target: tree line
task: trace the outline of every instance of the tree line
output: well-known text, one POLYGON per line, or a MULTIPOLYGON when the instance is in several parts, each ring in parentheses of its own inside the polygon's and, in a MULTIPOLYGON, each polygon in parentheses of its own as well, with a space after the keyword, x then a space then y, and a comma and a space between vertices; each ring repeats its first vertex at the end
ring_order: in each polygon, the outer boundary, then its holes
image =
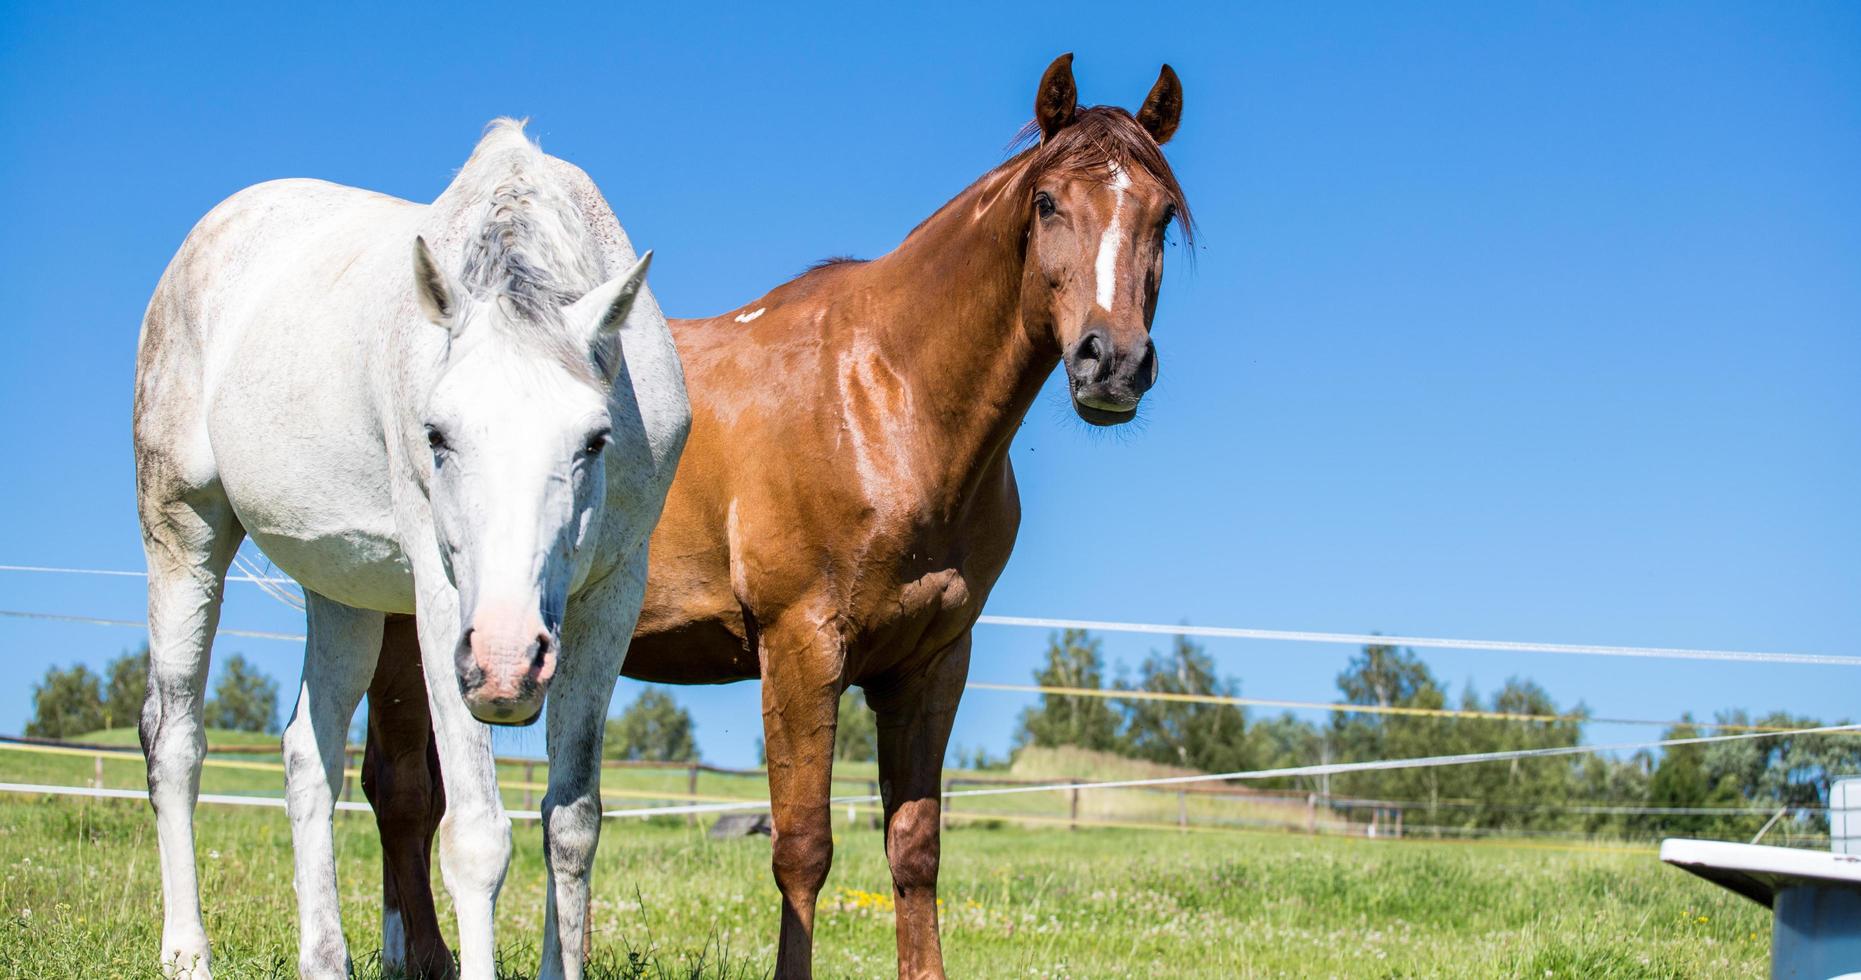
MULTIPOLYGON (((107 663, 102 676, 80 663, 67 668, 50 667, 33 689, 33 712, 24 731, 30 737, 67 739, 107 729, 139 726, 148 683, 148 649, 146 645, 137 650, 126 652, 107 663)), ((278 685, 238 653, 233 653, 225 662, 206 702, 203 722, 208 728, 267 733, 278 733, 278 685)))
MULTIPOLYGON (((33 709, 24 734, 38 738, 70 739, 112 728, 134 727, 139 724, 148 684, 148 649, 146 645, 112 659, 100 674, 82 664, 49 668, 33 689, 33 709)), ((688 711, 663 689, 649 686, 607 722, 603 756, 613 759, 687 762, 699 759, 695 724, 688 711)), ((230 655, 220 668, 204 711, 205 725, 211 729, 279 733, 278 684, 237 652, 230 655)), ((866 762, 876 758, 876 723, 860 692, 851 689, 842 699, 836 758, 866 762)))
MULTIPOLYGON (((1330 763, 1581 745, 1591 714, 1583 703, 1562 707, 1544 688, 1527 678, 1512 677, 1486 698, 1468 684, 1456 698, 1412 650, 1383 644, 1364 646, 1337 677, 1338 704, 1375 710, 1333 712, 1327 721, 1308 721, 1288 711, 1260 715, 1225 700, 1240 697, 1240 681, 1222 673, 1202 646, 1178 635, 1166 651, 1149 651, 1132 678, 1108 682, 1101 640, 1083 630, 1053 633, 1033 678, 1038 686, 1095 693, 1045 693, 1019 716, 1014 748, 1071 746, 1209 772, 1292 768, 1330 763)), ((1316 794, 1339 807, 1401 806, 1408 832, 1555 831, 1638 838, 1682 834, 1749 838, 1779 809, 1791 818, 1795 833, 1824 834, 1831 778, 1861 772, 1861 736, 1837 733, 1784 735, 1620 754, 1591 753, 1490 763, 1252 780, 1247 786, 1316 794)), ((63 739, 138 724, 147 685, 147 646, 112 659, 101 675, 82 665, 50 669, 34 687, 29 736, 63 739)), ((700 758, 694 719, 666 690, 649 686, 607 722, 603 755, 615 759, 694 763, 700 758)), ((237 652, 223 663, 204 712, 209 728, 278 732, 278 685, 237 652)), ((877 723, 860 690, 849 688, 840 701, 835 758, 865 763, 877 758, 877 723)), ((1821 727, 1821 721, 1780 711, 1757 716, 1731 709, 1703 725, 1686 716, 1662 733, 1665 740, 1718 732, 1821 727)), ((977 765, 1000 764, 978 751, 977 765)))
MULTIPOLYGON (((1338 704, 1377 710, 1334 712, 1327 721, 1310 722, 1288 712, 1257 717, 1242 706, 1218 701, 1239 696, 1239 681, 1221 673, 1203 647, 1179 635, 1167 651, 1149 653, 1132 679, 1107 684, 1101 641, 1085 631, 1053 633, 1034 679, 1039 686, 1100 691, 1099 696, 1046 693, 1020 716, 1016 746, 1074 746, 1211 772, 1235 772, 1347 762, 1581 745, 1590 713, 1585 705, 1560 706, 1544 688, 1527 678, 1511 678, 1486 698, 1468 684, 1456 698, 1413 651, 1389 645, 1364 646, 1337 677, 1338 704), (1488 717, 1456 716, 1449 711, 1485 713, 1488 717)), ((1341 806, 1401 805, 1408 831, 1547 830, 1632 838, 1691 834, 1750 838, 1776 810, 1788 811, 1796 832, 1825 833, 1830 778, 1861 772, 1861 736, 1838 734, 1781 736, 1616 755, 1597 753, 1248 782, 1250 786, 1321 794, 1341 806)), ((1744 711, 1724 711, 1707 727, 1686 716, 1663 733, 1663 740, 1760 727, 1782 729, 1818 727, 1819 721, 1778 711, 1755 719, 1744 711)))
MULTIPOLYGON (((678 762, 696 762, 699 757, 694 723, 688 711, 663 690, 649 686, 606 724, 603 753, 609 759, 678 762)), ((841 761, 869 762, 877 759, 877 721, 859 689, 849 688, 839 700, 834 759, 841 761)), ((762 763, 762 743, 758 740, 758 761, 762 763)))

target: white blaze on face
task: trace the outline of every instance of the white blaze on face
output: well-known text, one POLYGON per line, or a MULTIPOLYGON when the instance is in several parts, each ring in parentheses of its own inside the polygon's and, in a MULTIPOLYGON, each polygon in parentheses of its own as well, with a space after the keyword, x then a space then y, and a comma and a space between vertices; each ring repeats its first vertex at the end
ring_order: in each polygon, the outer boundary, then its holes
POLYGON ((449 446, 435 462, 429 496, 440 541, 451 555, 453 577, 460 594, 462 623, 473 631, 471 645, 505 655, 553 629, 577 580, 586 573, 594 552, 582 547, 598 524, 605 497, 605 472, 600 457, 586 454, 589 435, 604 428, 606 396, 541 353, 518 348, 481 324, 454 341, 448 366, 430 396, 427 417, 445 436, 449 446))
POLYGON ((1111 166, 1111 178, 1110 185, 1114 193, 1113 213, 1101 236, 1096 263, 1096 305, 1109 312, 1114 301, 1116 264, 1122 238, 1122 221, 1125 193, 1131 185, 1130 177, 1115 161, 1111 166))

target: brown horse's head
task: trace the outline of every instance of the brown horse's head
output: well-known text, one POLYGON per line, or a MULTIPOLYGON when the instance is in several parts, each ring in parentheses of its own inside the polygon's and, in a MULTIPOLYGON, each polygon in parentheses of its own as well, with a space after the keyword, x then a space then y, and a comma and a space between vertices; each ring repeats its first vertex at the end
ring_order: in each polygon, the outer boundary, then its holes
POLYGON ((1060 349, 1076 413, 1089 424, 1114 425, 1133 419, 1139 401, 1158 377, 1158 357, 1150 335, 1161 280, 1166 233, 1174 221, 1188 239, 1193 230, 1186 199, 1159 147, 1176 132, 1182 109, 1181 83, 1167 64, 1136 116, 1113 106, 1078 107, 1071 53, 1056 59, 1044 73, 1037 96, 1035 122, 1041 138, 1027 171, 1030 218, 1021 307, 1030 328, 1047 333, 1060 349))

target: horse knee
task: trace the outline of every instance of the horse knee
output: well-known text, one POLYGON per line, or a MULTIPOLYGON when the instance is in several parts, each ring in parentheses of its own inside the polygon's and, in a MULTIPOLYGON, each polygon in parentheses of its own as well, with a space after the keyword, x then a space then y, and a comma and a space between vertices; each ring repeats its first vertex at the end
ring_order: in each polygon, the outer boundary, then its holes
POLYGON ((510 819, 500 809, 485 813, 464 815, 451 811, 441 820, 439 830, 442 875, 449 890, 481 895, 493 894, 502 883, 512 852, 510 819))
POLYGON ((314 730, 306 714, 300 711, 286 726, 280 738, 282 761, 286 769, 287 781, 294 775, 301 775, 322 770, 321 753, 314 730))
POLYGON ((904 804, 892 815, 887 832, 887 855, 895 886, 901 893, 922 889, 935 889, 940 865, 940 807, 936 800, 919 800, 904 804))
POLYGON ((593 800, 579 800, 568 804, 554 807, 545 802, 545 845, 552 873, 558 877, 585 878, 591 870, 600 834, 600 813, 593 800))
POLYGON ((362 776, 363 791, 375 812, 378 827, 384 838, 395 837, 424 838, 431 833, 434 823, 431 817, 434 788, 429 782, 424 757, 379 759, 371 749, 365 760, 362 776))
POLYGON ((833 852, 831 829, 823 822, 822 826, 782 830, 778 828, 773 841, 772 868, 779 887, 786 893, 800 892, 815 896, 824 883, 830 870, 833 852))
POLYGON ((146 757, 152 759, 158 750, 191 745, 201 752, 205 750, 205 731, 197 716, 204 703, 205 671, 193 667, 153 662, 149 666, 148 681, 138 725, 138 735, 146 757), (176 736, 184 736, 177 743, 176 736))

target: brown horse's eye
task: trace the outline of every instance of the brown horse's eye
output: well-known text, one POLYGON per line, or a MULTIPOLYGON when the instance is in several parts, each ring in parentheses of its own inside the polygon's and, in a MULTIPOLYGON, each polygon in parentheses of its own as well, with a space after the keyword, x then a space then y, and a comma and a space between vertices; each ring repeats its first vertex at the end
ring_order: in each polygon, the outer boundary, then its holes
POLYGON ((1035 198, 1035 208, 1039 217, 1046 218, 1052 216, 1057 209, 1050 195, 1045 192, 1038 192, 1035 198))

